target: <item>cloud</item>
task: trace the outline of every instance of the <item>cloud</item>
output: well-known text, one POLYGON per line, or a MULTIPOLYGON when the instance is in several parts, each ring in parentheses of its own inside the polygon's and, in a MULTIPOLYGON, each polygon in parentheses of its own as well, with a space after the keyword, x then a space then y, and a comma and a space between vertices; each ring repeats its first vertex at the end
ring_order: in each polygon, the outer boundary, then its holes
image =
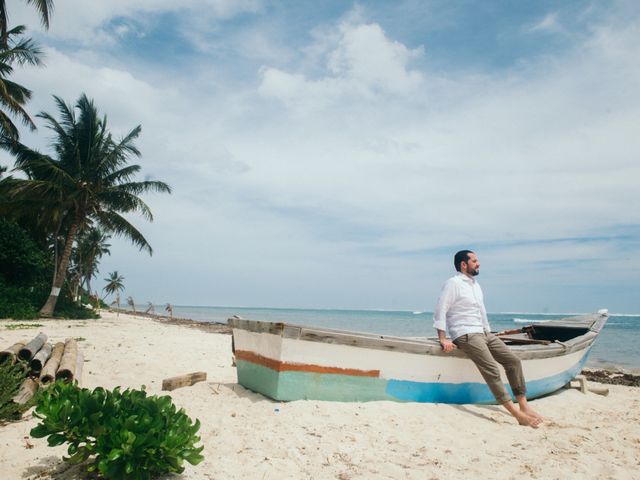
POLYGON ((559 20, 559 16, 558 12, 553 12, 547 14, 544 18, 534 25, 528 28, 529 33, 539 32, 556 33, 565 33, 566 31, 561 24, 559 20))
MULTIPOLYGON (((356 8, 334 21, 320 22, 309 34, 285 43, 270 21, 231 31, 229 43, 220 47, 243 53, 241 68, 232 54, 221 60, 211 42, 211 17, 227 28, 226 19, 262 14, 261 3, 220 3, 203 13, 194 3, 146 2, 113 2, 94 8, 75 2, 76 12, 57 10, 58 27, 84 35, 81 48, 52 40, 46 70, 21 70, 15 79, 37 92, 29 111, 52 110, 51 92, 72 102, 85 91, 108 116, 112 131, 120 135, 141 123, 142 172, 172 184, 173 196, 148 196, 157 220, 152 224, 137 223, 155 248, 154 258, 142 258, 134 248, 114 240, 114 255, 104 261, 104 271, 127 268, 128 288, 135 297, 197 303, 373 307, 422 306, 418 301, 436 296, 442 279, 451 272, 450 250, 477 245, 490 270, 512 280, 520 267, 527 282, 541 286, 548 280, 586 284, 589 277, 616 276, 629 283, 640 265, 634 256, 623 266, 616 253, 633 245, 638 232, 629 228, 631 240, 600 233, 640 223, 637 192, 640 108, 639 19, 602 19, 588 27, 570 49, 527 58, 516 65, 498 70, 436 69, 428 67, 429 36, 421 43, 400 40, 371 12, 356 8), (194 29, 189 41, 197 42, 198 62, 192 64, 190 48, 179 68, 159 54, 142 64, 123 54, 132 44, 126 40, 146 16, 155 18, 170 11, 194 29), (107 54, 93 42, 100 31, 109 37, 111 52, 107 54), (175 279, 166 286, 158 278, 175 279)), ((509 282, 488 278, 524 306, 526 301, 509 282)), ((25 135, 26 143, 46 148, 46 130, 25 135)), ((537 23, 536 32, 552 29, 561 18, 556 14, 537 23)), ((137 33, 147 34, 147 23, 137 33)))
MULTIPOLYGON (((131 25, 137 25, 138 29, 144 30, 151 27, 156 19, 164 14, 170 16, 174 22, 180 23, 184 15, 204 28, 220 21, 224 21, 245 13, 253 14, 261 11, 263 7, 263 0, 185 0, 178 2, 167 0, 112 0, 108 2, 98 2, 88 6, 84 0, 68 0, 55 3, 47 39, 61 40, 99 49, 108 46, 116 46, 119 38, 124 33, 134 31, 131 25)), ((37 31, 38 20, 34 8, 30 5, 17 4, 12 7, 11 16, 16 22, 29 24, 37 31)), ((144 32, 139 30, 134 33, 140 37, 144 32)))
POLYGON ((324 75, 319 78, 308 78, 305 74, 289 72, 277 68, 265 66, 262 70, 262 80, 259 90, 263 96, 276 98, 284 103, 288 108, 307 110, 359 99, 366 101, 372 101, 389 95, 404 97, 408 97, 416 93, 424 84, 423 74, 410 68, 411 61, 425 54, 422 48, 410 49, 398 42, 389 39, 379 24, 366 24, 343 21, 334 31, 330 31, 314 45, 307 47, 306 51, 316 57, 307 60, 314 64, 321 64, 324 75))

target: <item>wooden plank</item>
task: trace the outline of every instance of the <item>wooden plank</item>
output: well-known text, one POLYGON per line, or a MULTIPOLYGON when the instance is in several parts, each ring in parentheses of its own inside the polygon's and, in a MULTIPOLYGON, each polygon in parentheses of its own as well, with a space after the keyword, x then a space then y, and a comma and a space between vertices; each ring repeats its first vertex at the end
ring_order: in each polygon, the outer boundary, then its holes
POLYGON ((502 335, 498 338, 500 338, 505 342, 509 342, 515 344, 523 345, 534 344, 548 345, 553 342, 546 340, 541 340, 531 339, 524 336, 506 335, 502 335))
POLYGON ((187 386, 191 386, 201 381, 205 381, 207 377, 207 373, 201 371, 169 378, 163 380, 162 385, 162 390, 166 390, 169 391, 187 386))
POLYGON ((83 352, 78 351, 76 359, 76 365, 74 379, 77 383, 78 386, 81 386, 82 380, 82 374, 84 361, 84 357, 82 353, 83 352))

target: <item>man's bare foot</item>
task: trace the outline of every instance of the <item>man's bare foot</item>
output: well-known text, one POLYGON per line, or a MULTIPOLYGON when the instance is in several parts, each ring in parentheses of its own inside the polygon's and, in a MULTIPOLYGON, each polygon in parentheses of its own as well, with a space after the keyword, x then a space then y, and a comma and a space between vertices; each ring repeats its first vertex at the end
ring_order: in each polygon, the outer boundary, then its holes
POLYGON ((520 411, 525 414, 531 417, 538 419, 542 422, 546 420, 546 418, 541 415, 528 405, 524 407, 520 406, 520 411))
POLYGON ((534 428, 538 428, 541 423, 542 423, 542 419, 531 416, 521 412, 520 412, 515 416, 519 424, 523 426, 528 426, 534 428))

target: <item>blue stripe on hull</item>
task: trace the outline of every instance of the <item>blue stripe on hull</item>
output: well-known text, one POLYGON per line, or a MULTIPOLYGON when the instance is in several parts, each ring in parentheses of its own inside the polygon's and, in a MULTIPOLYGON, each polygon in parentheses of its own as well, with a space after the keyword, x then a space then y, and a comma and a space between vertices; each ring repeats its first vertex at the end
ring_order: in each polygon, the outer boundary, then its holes
MULTIPOLYGON (((495 399, 488 386, 484 383, 465 383, 461 384, 443 383, 428 383, 398 380, 389 380, 387 386, 386 393, 398 400, 403 401, 458 404, 487 404, 496 403, 495 399)), ((586 362, 589 351, 582 358, 578 364, 568 370, 555 375, 538 380, 527 382, 527 398, 532 399, 551 393, 561 388, 580 372, 586 362)), ((512 392, 508 384, 505 384, 507 392, 513 396, 512 392)))

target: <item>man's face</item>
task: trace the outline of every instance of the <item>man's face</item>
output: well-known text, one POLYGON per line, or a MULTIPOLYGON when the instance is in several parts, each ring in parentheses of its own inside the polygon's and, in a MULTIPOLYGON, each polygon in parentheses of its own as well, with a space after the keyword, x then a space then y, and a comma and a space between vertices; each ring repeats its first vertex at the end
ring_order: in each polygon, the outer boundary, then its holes
POLYGON ((477 257, 476 253, 469 253, 467 262, 461 262, 461 268, 463 272, 472 277, 479 275, 479 270, 480 264, 477 257))

